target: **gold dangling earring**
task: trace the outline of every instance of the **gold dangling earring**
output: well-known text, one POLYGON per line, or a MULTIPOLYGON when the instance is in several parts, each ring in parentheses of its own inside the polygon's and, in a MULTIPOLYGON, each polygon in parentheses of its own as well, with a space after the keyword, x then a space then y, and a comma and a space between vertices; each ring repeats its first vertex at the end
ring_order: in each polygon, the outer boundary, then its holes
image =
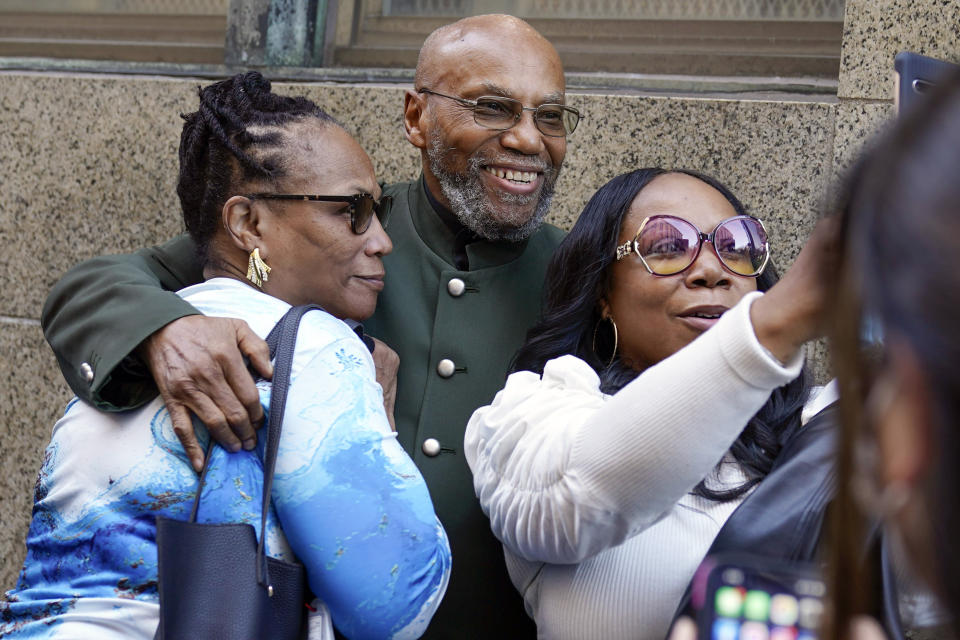
POLYGON ((593 334, 592 347, 594 353, 598 355, 596 348, 596 340, 597 334, 600 324, 603 320, 608 320, 612 327, 614 338, 614 346, 609 360, 605 366, 610 366, 616 357, 618 342, 618 330, 615 322, 611 316, 607 316, 600 319, 595 326, 593 334))
POLYGON ((271 269, 262 259, 259 254, 259 248, 257 247, 249 254, 248 269, 246 278, 259 288, 262 288, 262 283, 268 281, 268 275, 271 269))

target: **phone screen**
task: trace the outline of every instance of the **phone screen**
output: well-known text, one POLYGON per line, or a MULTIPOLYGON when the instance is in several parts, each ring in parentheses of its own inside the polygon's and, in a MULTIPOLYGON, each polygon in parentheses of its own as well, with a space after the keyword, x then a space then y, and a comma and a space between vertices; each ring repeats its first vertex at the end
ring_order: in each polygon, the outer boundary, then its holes
POLYGON ((816 640, 823 611, 824 583, 812 569, 787 566, 761 567, 742 564, 720 563, 713 567, 708 577, 705 605, 701 613, 700 638, 714 640, 816 640))

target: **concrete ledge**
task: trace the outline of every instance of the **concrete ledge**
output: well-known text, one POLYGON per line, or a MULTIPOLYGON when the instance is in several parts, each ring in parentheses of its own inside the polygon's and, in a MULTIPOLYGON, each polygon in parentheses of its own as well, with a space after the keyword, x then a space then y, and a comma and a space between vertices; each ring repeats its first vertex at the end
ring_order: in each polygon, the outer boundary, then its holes
MULTIPOLYGON (((221 79, 250 68, 257 68, 269 79, 277 81, 336 83, 392 84, 411 85, 414 77, 413 68, 341 67, 324 68, 298 67, 241 67, 230 65, 153 62, 140 62, 70 59, 43 57, 0 57, 0 71, 23 71, 135 75, 221 79)), ((778 93, 786 97, 810 96, 819 100, 829 101, 835 98, 838 84, 835 79, 806 76, 720 76, 587 72, 567 72, 566 76, 568 89, 589 91, 600 90, 621 93, 653 93, 665 95, 685 94, 736 97, 748 94, 778 93)))

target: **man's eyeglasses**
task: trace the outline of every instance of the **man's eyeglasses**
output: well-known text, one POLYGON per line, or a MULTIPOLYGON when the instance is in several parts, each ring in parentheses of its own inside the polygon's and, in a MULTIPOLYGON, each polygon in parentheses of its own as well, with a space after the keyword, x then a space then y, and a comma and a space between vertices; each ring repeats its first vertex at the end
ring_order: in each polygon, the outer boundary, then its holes
POLYGON ((705 234, 690 222, 676 216, 658 215, 644 218, 633 240, 617 247, 615 258, 619 261, 635 251, 650 274, 661 276, 667 276, 681 273, 692 265, 697 258, 704 242, 710 242, 721 264, 732 274, 749 277, 757 277, 763 272, 769 260, 769 248, 765 229, 759 219, 746 215, 735 216, 721 221, 711 233, 705 234))
POLYGON ((248 199, 296 201, 344 202, 350 204, 350 221, 351 229, 354 234, 361 235, 366 232, 370 225, 375 212, 381 221, 386 221, 392 204, 392 197, 384 196, 378 201, 374 199, 372 195, 365 193, 346 195, 307 195, 258 193, 245 195, 248 199))
POLYGON ((559 104, 543 104, 536 107, 526 107, 516 99, 498 96, 483 96, 473 100, 447 95, 423 87, 416 92, 429 94, 453 100, 473 110, 475 122, 482 127, 495 130, 507 130, 514 126, 521 118, 523 111, 532 111, 534 123, 540 132, 551 137, 563 137, 574 132, 582 116, 577 109, 559 104))

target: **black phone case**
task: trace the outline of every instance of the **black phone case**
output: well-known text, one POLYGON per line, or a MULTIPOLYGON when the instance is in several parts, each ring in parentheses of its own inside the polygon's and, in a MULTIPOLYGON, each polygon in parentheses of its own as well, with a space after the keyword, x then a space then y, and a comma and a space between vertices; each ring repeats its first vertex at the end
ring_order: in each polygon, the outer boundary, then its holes
POLYGON ((899 79, 896 98, 898 114, 906 113, 915 106, 918 101, 922 102, 923 96, 928 93, 940 80, 952 71, 960 69, 960 65, 910 52, 901 52, 895 56, 894 67, 899 79))

